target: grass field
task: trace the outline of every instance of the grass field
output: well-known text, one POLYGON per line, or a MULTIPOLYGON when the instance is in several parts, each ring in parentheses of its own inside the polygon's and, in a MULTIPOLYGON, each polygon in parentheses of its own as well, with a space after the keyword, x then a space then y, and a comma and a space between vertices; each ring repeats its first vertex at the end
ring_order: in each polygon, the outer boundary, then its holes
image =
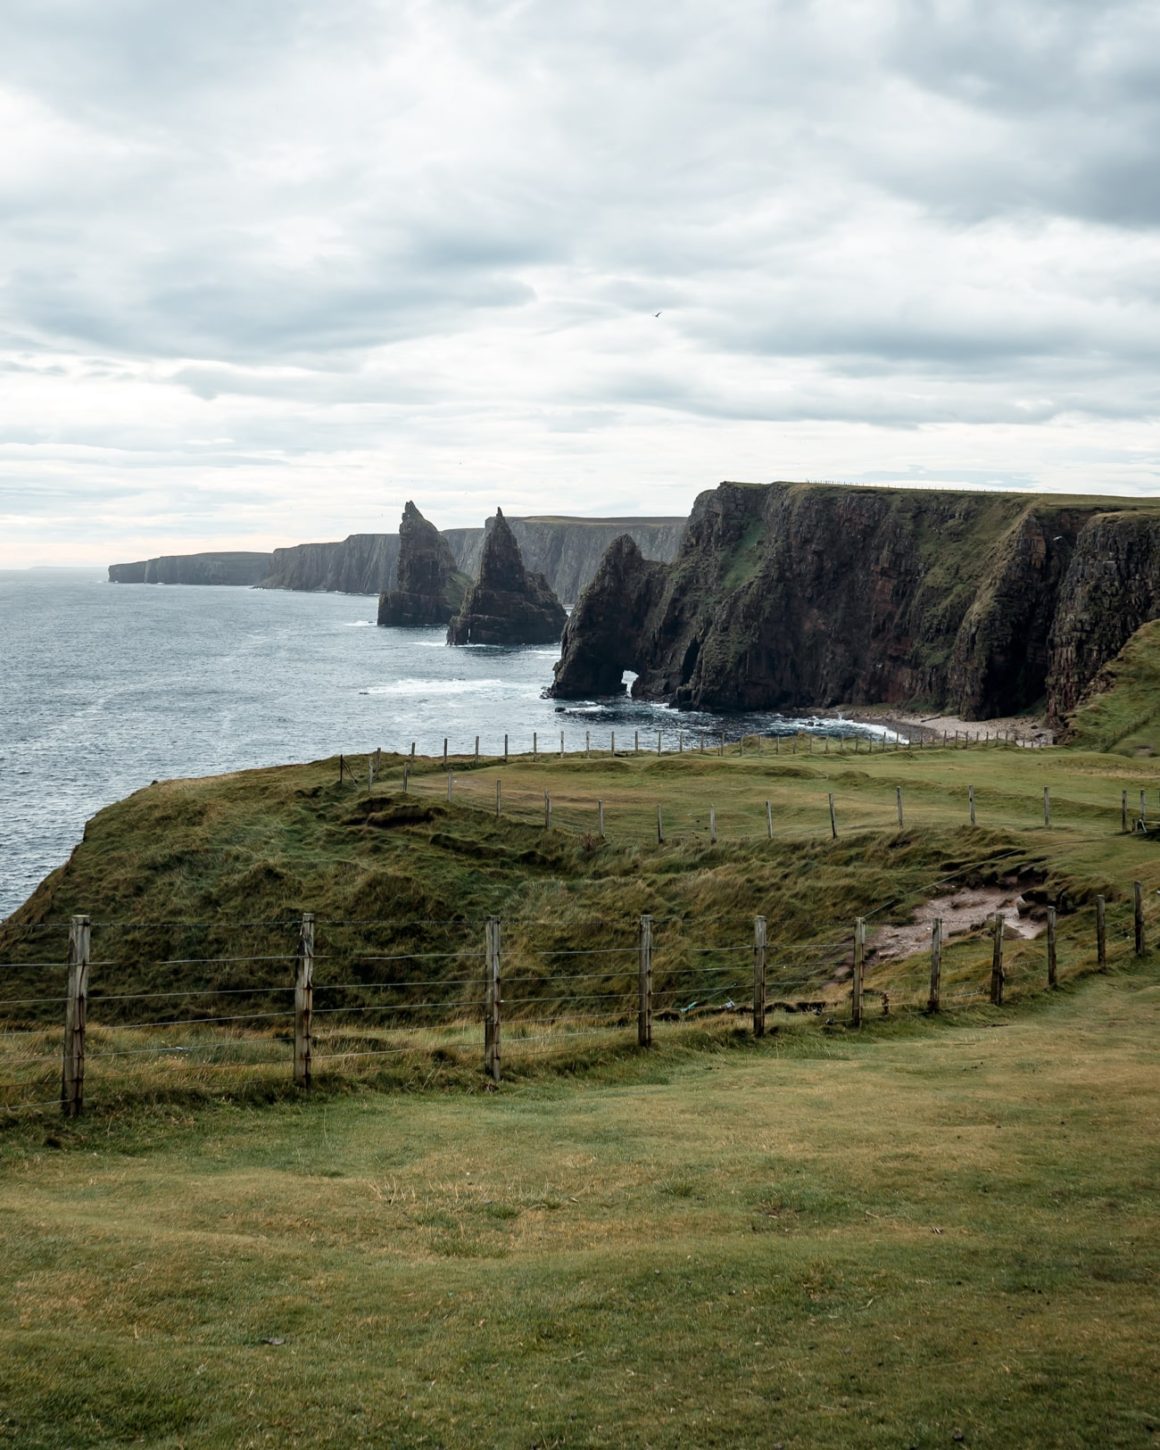
POLYGON ((703 1044, 699 1053, 612 1058, 569 1080, 536 1079, 493 1094, 372 1092, 263 1106, 143 1107, 111 1119, 26 1129, 0 1140, 0 1206, 5 1266, 0 1364, 0 1442, 23 1447, 381 1445, 1140 1446, 1152 1444, 1159 1414, 1154 1358, 1160 1234, 1154 1193, 1160 979, 1149 965, 1073 986, 1038 1006, 970 1025, 916 1024, 782 1042, 703 1044))
MULTIPOLYGON (((1071 750, 1000 749, 790 754, 751 742, 743 754, 457 761, 450 804, 441 762, 418 762, 403 797, 400 758, 387 758, 374 792, 338 779, 337 761, 154 786, 97 815, 73 857, 0 931, 0 963, 59 959, 70 912, 95 915, 89 1116, 64 1124, 49 1112, 13 1112, 0 1132, 0 1243, 4 1254, 0 1442, 32 1447, 347 1445, 1133 1446, 1154 1443, 1156 1306, 1157 958, 1131 955, 1130 882, 1144 882, 1149 940, 1156 943, 1160 847, 1120 828, 1121 792, 1160 806, 1160 761, 1071 750), (839 967, 855 916, 901 923, 937 889, 1026 877, 1068 903, 1059 918, 1061 989, 1042 991, 1042 943, 1009 943, 1010 1003, 980 1006, 990 946, 977 934, 947 946, 943 983, 975 993, 938 1019, 875 1010, 854 1033, 839 967), (136 991, 285 992, 298 912, 319 912, 320 977, 350 967, 352 932, 380 953, 412 952, 391 989, 404 991, 422 963, 406 1030, 319 1017, 317 1092, 293 1093, 285 1029, 197 1022, 200 1005, 137 1008, 136 991), (656 914, 658 991, 730 983, 761 911, 777 944, 769 982, 823 994, 822 1018, 775 1015, 761 1043, 732 1015, 659 1024, 651 1053, 637 1050, 630 1018, 573 1039, 586 1007, 571 950, 624 950, 625 1000, 634 992, 633 932, 641 912, 656 914), (506 1033, 505 1082, 492 1092, 482 1078, 478 1020, 422 1020, 422 1003, 482 964, 478 929, 491 911, 505 920, 505 980, 531 994, 506 1033), (1109 897, 1110 972, 1093 976, 1092 902, 1109 897), (160 1053, 148 1010, 205 1055, 160 1053), (473 949, 468 966, 430 953, 473 949), (389 1062, 360 1054, 395 1042, 389 1062)), ((59 1038, 54 970, 6 966, 2 1010, 0 1077, 54 1095, 59 1038)), ((924 955, 871 966, 867 986, 921 1002, 927 967, 924 955)))

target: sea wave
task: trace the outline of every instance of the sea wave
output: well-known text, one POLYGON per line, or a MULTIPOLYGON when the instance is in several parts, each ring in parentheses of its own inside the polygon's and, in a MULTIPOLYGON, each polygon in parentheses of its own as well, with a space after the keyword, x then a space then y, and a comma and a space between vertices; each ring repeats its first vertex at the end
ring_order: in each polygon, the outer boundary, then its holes
POLYGON ((371 695, 401 695, 405 696, 452 695, 471 693, 503 686, 504 682, 498 678, 442 679, 406 678, 391 682, 370 686, 359 693, 371 695))

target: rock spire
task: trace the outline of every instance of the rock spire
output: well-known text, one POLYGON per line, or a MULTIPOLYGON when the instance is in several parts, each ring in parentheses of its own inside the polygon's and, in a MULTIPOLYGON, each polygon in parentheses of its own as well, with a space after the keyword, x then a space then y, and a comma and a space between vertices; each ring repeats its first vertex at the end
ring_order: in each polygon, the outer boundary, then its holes
POLYGON ((470 584, 467 576, 459 572, 450 546, 433 524, 424 518, 412 501, 405 504, 400 527, 396 588, 380 596, 377 622, 381 626, 408 627, 428 627, 448 623, 460 607, 470 584))
POLYGON ((479 578, 469 592, 458 615, 451 622, 447 637, 450 644, 460 645, 472 643, 500 645, 555 643, 561 638, 567 615, 543 575, 526 570, 518 543, 500 509, 489 524, 482 552, 479 578))

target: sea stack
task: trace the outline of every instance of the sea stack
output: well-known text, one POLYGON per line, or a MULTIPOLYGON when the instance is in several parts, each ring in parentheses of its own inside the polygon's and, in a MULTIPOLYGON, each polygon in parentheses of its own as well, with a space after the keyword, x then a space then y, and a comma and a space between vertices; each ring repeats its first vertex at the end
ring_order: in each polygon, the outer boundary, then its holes
POLYGON ((470 586, 467 576, 459 572, 450 546, 433 524, 425 519, 413 502, 407 501, 400 525, 396 588, 380 596, 377 621, 380 626, 407 627, 427 627, 447 624, 459 609, 470 586))
POLYGON ((447 638, 450 645, 470 644, 509 645, 558 643, 568 616, 543 575, 526 570, 518 544, 500 509, 489 525, 483 547, 478 581, 470 589, 458 615, 451 622, 447 638))
POLYGON ((564 699, 624 694, 623 672, 633 664, 640 631, 664 590, 666 565, 646 559, 631 536, 623 535, 610 545, 596 575, 582 595, 564 630, 561 659, 555 666, 555 681, 548 694, 564 699))

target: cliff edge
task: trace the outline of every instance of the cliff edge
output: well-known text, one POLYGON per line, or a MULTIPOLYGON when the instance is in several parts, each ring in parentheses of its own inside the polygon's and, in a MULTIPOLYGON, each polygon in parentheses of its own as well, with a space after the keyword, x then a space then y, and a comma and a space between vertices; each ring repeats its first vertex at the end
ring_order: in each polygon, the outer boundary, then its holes
POLYGON ((693 709, 773 709, 857 702, 935 707, 976 720, 1045 704, 1054 722, 1075 703, 1087 682, 1144 620, 1160 614, 1160 508, 1148 501, 1080 500, 1058 497, 782 483, 763 485, 724 483, 698 497, 674 563, 645 569, 618 541, 574 611, 550 693, 564 699, 617 692, 624 670, 637 672, 632 694, 693 709))

